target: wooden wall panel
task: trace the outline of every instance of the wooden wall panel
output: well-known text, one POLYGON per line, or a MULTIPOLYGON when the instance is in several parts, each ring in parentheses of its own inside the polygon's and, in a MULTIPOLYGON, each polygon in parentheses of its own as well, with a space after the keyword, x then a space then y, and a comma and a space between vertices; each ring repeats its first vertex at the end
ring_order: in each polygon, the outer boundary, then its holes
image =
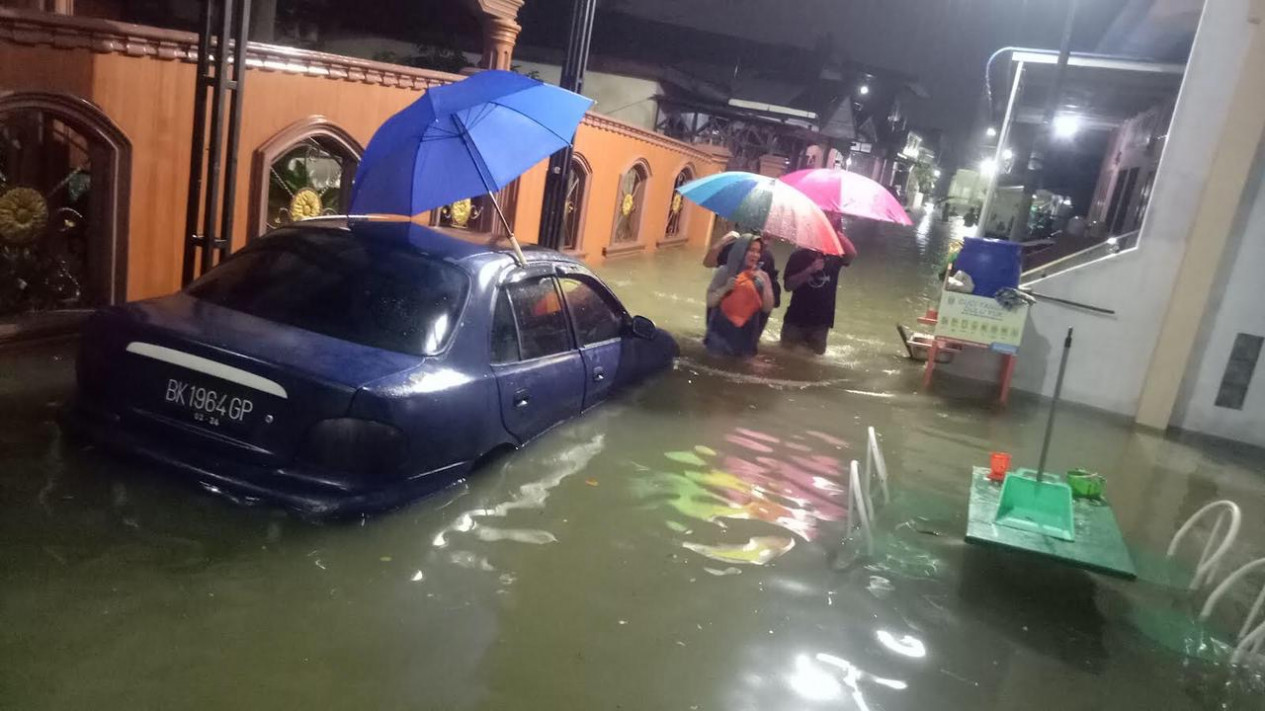
POLYGON ((516 235, 522 243, 538 244, 542 212, 544 192, 548 166, 548 160, 541 162, 520 177, 514 223, 516 235))
POLYGON ((184 210, 187 187, 195 67, 181 62, 132 58, 122 55, 94 55, 94 75, 91 99, 122 128, 132 142, 132 183, 130 195, 129 276, 128 297, 133 300, 169 293, 179 288, 183 250, 184 210))
POLYGON ((92 70, 92 53, 86 50, 67 50, 41 46, 27 46, 13 45, 0 42, 0 91, 61 91, 87 98, 91 92, 92 70))

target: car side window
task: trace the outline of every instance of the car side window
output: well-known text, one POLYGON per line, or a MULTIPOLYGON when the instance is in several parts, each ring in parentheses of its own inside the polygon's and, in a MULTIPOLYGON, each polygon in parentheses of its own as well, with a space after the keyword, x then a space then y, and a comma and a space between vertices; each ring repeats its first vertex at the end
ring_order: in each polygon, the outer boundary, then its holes
POLYGON ((589 345, 616 338, 622 334, 623 322, 622 311, 611 303, 611 298, 584 280, 570 277, 565 277, 560 281, 575 323, 577 337, 582 345, 589 345))
POLYGON ((554 278, 546 277, 526 280, 509 285, 507 289, 513 312, 518 325, 520 354, 523 361, 563 352, 571 348, 571 338, 561 296, 554 278))
POLYGON ((507 291, 500 289, 496 302, 492 325, 492 337, 491 342, 492 350, 491 363, 496 364, 517 362, 520 358, 520 352, 517 327, 507 291))

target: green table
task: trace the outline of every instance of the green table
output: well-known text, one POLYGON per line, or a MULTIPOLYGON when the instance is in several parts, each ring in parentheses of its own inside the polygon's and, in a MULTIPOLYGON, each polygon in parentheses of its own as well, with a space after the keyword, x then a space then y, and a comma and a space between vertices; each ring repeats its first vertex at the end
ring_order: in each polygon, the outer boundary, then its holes
POLYGON ((969 518, 965 540, 971 543, 1028 553, 1092 571, 1132 580, 1136 578, 1136 571, 1111 508, 1107 503, 1076 499, 1073 504, 1076 540, 1068 542, 1033 532, 993 524, 1000 497, 1001 483, 988 481, 989 468, 976 466, 973 470, 969 506, 969 518))

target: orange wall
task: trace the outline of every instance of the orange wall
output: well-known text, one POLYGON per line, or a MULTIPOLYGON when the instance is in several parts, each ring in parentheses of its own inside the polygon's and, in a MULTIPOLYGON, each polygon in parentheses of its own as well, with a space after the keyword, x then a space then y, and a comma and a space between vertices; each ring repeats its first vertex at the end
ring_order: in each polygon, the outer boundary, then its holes
MULTIPOLYGON (((639 158, 649 165, 650 176, 646 186, 639 231, 639 242, 652 250, 664 237, 669 217, 674 181, 681 170, 688 166, 697 178, 721 171, 723 166, 701 153, 686 152, 668 147, 659 139, 644 140, 625 130, 606 128, 604 121, 587 122, 578 129, 574 149, 588 160, 593 169, 585 216, 586 228, 579 248, 591 256, 601 254, 602 248, 610 244, 616 213, 620 178, 639 158)), ((682 232, 691 244, 704 244, 711 227, 711 214, 685 201, 682 232)))
MULTIPOLYGON (((577 131, 573 149, 593 168, 582 205, 584 225, 578 250, 588 260, 603 259, 603 249, 610 245, 620 191, 619 180, 636 161, 642 160, 649 166, 650 176, 645 192, 638 242, 647 251, 654 251, 664 238, 669 216, 675 178, 688 165, 696 178, 722 171, 724 164, 684 146, 674 148, 663 145, 670 142, 661 136, 646 136, 644 131, 601 117, 590 117, 577 131)), ((536 242, 540 224, 540 210, 545 186, 546 166, 542 163, 523 176, 520 182, 515 228, 523 241, 536 242)), ((705 243, 713 222, 710 213, 686 201, 683 208, 685 212, 680 235, 691 245, 700 246, 705 243)))
MULTIPOLYGON (((132 144, 127 297, 137 299, 173 292, 180 287, 195 65, 184 61, 8 42, 0 36, 0 91, 60 91, 90 100, 116 123, 132 144)), ((293 123, 313 115, 323 116, 366 145, 380 122, 421 95, 421 90, 299 74, 282 70, 249 69, 245 89, 238 165, 234 249, 244 245, 248 223, 252 155, 256 148, 293 123)), ((590 117, 577 134, 576 148, 594 168, 588 191, 581 251, 590 259, 599 258, 610 239, 620 176, 639 157, 651 166, 639 241, 651 252, 665 232, 674 177, 684 165, 691 165, 698 177, 721 170, 721 165, 686 145, 602 118, 590 117)), ((521 178, 515 216, 516 228, 525 242, 536 242, 546 169, 542 163, 521 178)), ((692 244, 704 243, 711 224, 709 213, 688 204, 684 231, 692 244)))

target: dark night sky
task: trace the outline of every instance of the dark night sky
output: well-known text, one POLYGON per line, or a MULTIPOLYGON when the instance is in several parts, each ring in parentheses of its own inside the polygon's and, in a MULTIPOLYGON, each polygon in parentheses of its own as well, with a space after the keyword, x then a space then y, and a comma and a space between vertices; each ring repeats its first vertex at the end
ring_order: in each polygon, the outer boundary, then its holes
MULTIPOLYGON (((1060 39, 1064 14, 1071 0, 599 0, 598 22, 618 22, 618 13, 700 29, 741 39, 810 48, 829 32, 837 49, 853 60, 915 75, 931 94, 931 99, 911 102, 911 122, 918 127, 943 129, 954 142, 966 142, 981 112, 984 64, 994 50, 1007 45, 1056 49, 1060 39)), ((1128 0, 1081 0, 1073 50, 1093 50, 1107 27, 1128 0)), ((522 16, 524 28, 520 43, 539 44, 545 31, 534 31, 547 23, 565 22, 571 0, 528 0, 522 16)))

